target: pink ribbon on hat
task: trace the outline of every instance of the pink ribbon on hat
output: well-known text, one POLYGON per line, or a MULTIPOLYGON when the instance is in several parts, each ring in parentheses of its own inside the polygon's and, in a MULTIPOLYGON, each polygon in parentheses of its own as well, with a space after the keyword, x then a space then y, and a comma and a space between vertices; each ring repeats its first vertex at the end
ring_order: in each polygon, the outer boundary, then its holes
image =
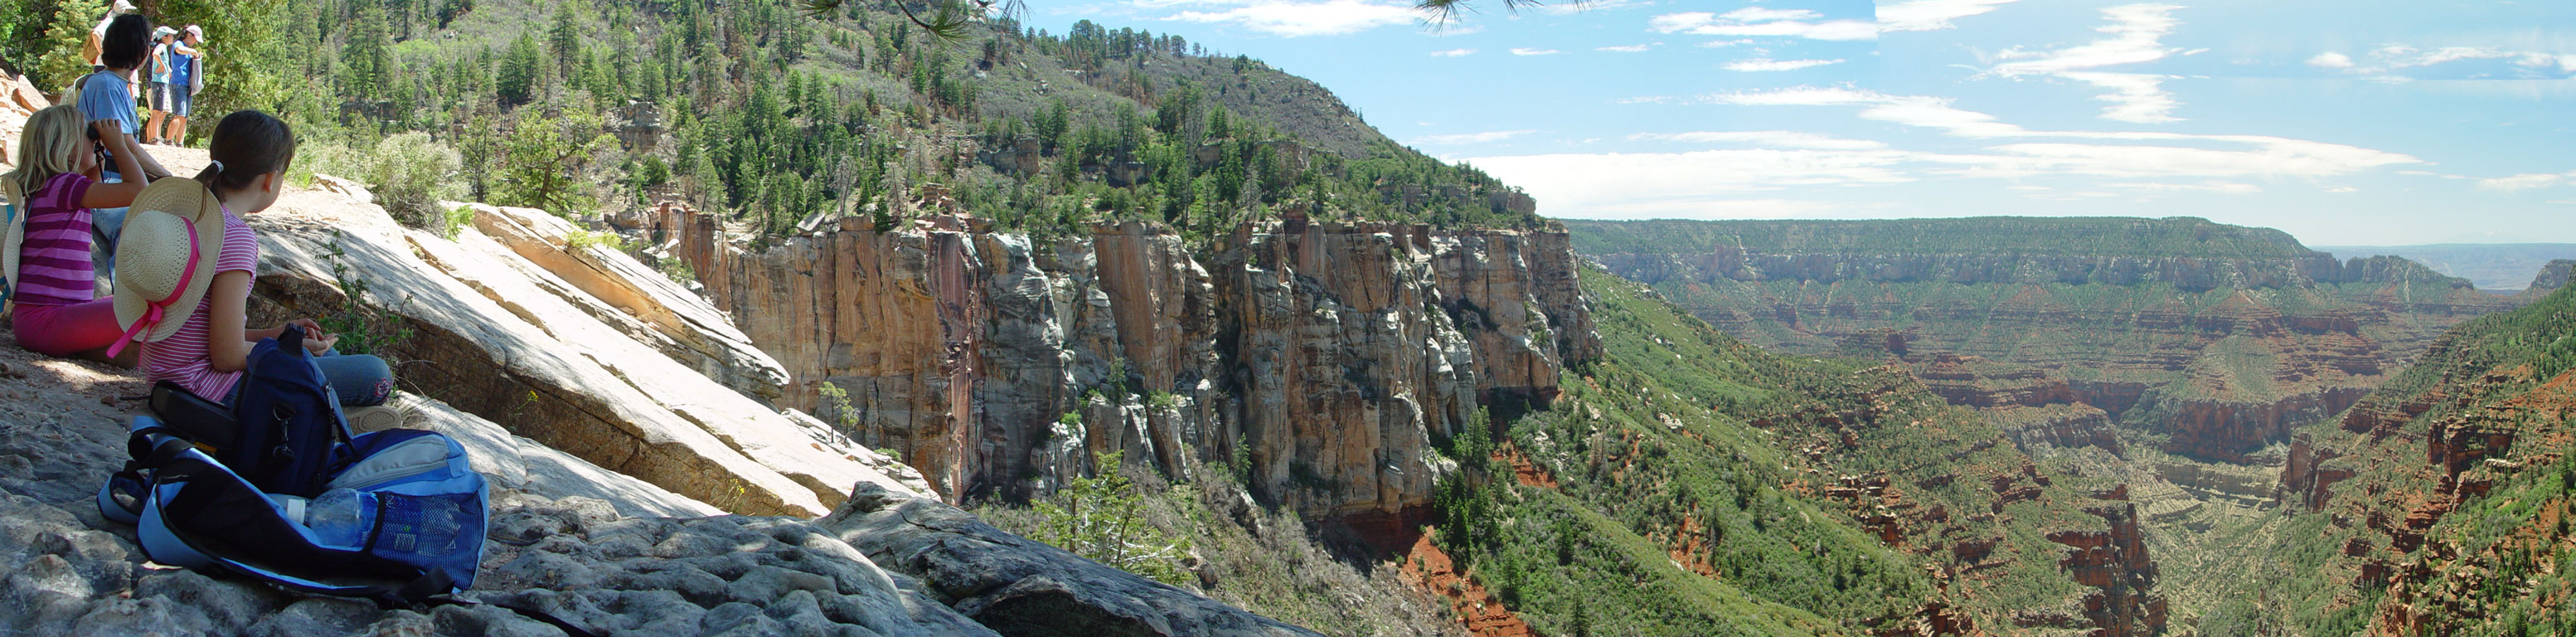
POLYGON ((109 357, 114 357, 128 344, 135 342, 136 337, 145 330, 147 325, 155 327, 165 318, 165 309, 178 301, 188 289, 201 257, 197 231, 193 222, 187 225, 189 256, 178 284, 170 294, 164 299, 147 303, 144 317, 128 328, 106 352, 109 357))

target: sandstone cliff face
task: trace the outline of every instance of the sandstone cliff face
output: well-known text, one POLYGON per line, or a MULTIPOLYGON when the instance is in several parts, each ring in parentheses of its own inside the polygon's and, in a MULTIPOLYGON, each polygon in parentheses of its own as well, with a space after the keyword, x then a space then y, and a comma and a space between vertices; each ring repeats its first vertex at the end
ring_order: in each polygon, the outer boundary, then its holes
POLYGON ((729 234, 709 215, 674 208, 645 227, 662 249, 693 267, 711 297, 792 377, 780 401, 839 421, 863 445, 895 449, 950 498, 982 493, 1021 496, 1050 489, 1103 453, 1124 452, 1174 471, 1183 452, 1222 462, 1240 451, 1251 463, 1250 485, 1263 497, 1313 517, 1397 518, 1421 510, 1442 467, 1428 445, 1466 423, 1478 406, 1540 406, 1557 395, 1559 367, 1599 355, 1562 232, 1448 232, 1407 225, 1247 224, 1201 248, 1147 225, 1102 225, 1083 236, 1043 240, 994 231, 973 218, 939 217, 883 232, 851 219, 764 247, 729 234), (821 395, 826 382, 848 393, 846 412, 821 395))
POLYGON ((2093 637, 2131 637, 2163 634, 2167 626, 2168 604, 2164 597, 2154 592, 2158 570, 2149 556, 2135 505, 2127 501, 2126 485, 2096 497, 2105 503, 2085 508, 2086 512, 2104 519, 2108 526, 2104 531, 2062 531, 2049 534, 2046 539, 2069 547, 2067 556, 2059 563, 2078 583, 2098 590, 2084 596, 2082 612, 2094 627, 2093 637))

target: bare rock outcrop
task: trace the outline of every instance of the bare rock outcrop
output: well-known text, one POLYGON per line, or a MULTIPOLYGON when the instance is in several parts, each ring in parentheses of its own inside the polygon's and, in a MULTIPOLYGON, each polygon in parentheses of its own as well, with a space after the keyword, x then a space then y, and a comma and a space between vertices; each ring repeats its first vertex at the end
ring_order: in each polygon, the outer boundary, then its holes
POLYGON ((838 502, 848 484, 871 481, 920 492, 927 486, 903 478, 909 471, 826 428, 809 426, 739 393, 636 337, 655 330, 478 230, 467 229, 454 241, 397 226, 376 207, 333 195, 298 191, 253 221, 263 241, 258 296, 282 313, 317 315, 340 312, 347 300, 340 281, 363 282, 371 289, 364 302, 386 317, 382 329, 407 328, 413 335, 384 352, 402 363, 403 387, 501 424, 513 433, 621 473, 735 513, 821 515, 838 502))
POLYGON ((837 511, 815 523, 861 551, 873 562, 920 580, 924 593, 1005 636, 1078 635, 1101 637, 1311 637, 1317 633, 1236 609, 1152 580, 1085 560, 1066 551, 1003 532, 947 504, 885 490, 880 485, 861 484, 837 511))
POLYGON ((2545 264, 2530 284, 2520 295, 2530 297, 2544 296, 2568 284, 2572 276, 2576 276, 2576 260, 2558 259, 2545 264))
POLYGON ((2099 497, 2105 504, 2084 508, 2087 513, 2103 518, 2109 527, 2102 531, 2061 531, 2048 534, 2046 539, 2068 547, 2068 553, 2059 564, 2077 583, 2097 590, 2083 597, 2081 613, 2094 626, 2093 637, 2140 637, 2163 634, 2168 622, 2168 602, 2153 590, 2159 572, 2148 553, 2135 505, 2128 501, 2125 485, 2099 497))
POLYGON ((1127 453, 1177 472, 1184 452, 1220 461, 1240 451, 1252 461, 1255 493, 1314 518, 1365 516, 1395 520, 1419 513, 1441 468, 1427 446, 1465 423, 1478 408, 1527 409, 1554 399, 1561 366, 1600 355, 1562 232, 1442 231, 1404 224, 1251 223, 1197 246, 1151 224, 1102 224, 1081 235, 1040 240, 992 230, 974 217, 929 217, 881 231, 864 219, 846 218, 764 244, 727 231, 714 216, 667 206, 646 222, 665 251, 691 267, 713 300, 790 373, 781 403, 818 413, 864 445, 896 449, 949 498, 989 492, 1018 497, 1048 490, 1101 453, 1127 453), (847 395, 847 410, 823 397, 826 383, 847 395))
POLYGON ((776 399, 787 380, 785 369, 758 348, 721 312, 700 297, 620 251, 593 241, 575 242, 575 238, 599 237, 545 211, 475 204, 447 204, 468 206, 475 211, 473 226, 520 256, 615 310, 616 314, 597 317, 603 322, 626 329, 635 340, 642 341, 728 387, 760 399, 776 399), (639 324, 648 330, 632 329, 639 324))

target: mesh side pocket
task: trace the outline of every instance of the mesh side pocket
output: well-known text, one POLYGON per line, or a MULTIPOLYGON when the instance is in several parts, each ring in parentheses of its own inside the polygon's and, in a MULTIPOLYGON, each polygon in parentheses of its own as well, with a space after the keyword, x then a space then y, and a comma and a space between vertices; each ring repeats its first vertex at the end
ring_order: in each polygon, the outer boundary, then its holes
POLYGON ((471 493, 421 496, 374 492, 379 504, 378 525, 367 552, 377 556, 417 566, 445 570, 459 589, 470 588, 479 560, 486 523, 477 496, 471 493))

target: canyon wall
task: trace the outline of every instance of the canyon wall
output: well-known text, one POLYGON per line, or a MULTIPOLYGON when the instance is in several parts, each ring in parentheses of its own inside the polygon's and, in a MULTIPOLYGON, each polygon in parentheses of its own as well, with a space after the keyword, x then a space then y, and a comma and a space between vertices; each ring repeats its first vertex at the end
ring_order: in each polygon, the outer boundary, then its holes
POLYGON ((2118 441, 2086 424, 2098 416, 2063 406, 2086 405, 2171 452, 2206 461, 2242 463, 2300 425, 2333 417, 2419 353, 2443 330, 2466 319, 2528 303, 2530 298, 2489 294, 2403 258, 2377 257, 2345 260, 2307 249, 2279 231, 2222 225, 2196 219, 1995 219, 1874 222, 1574 222, 1572 226, 1583 254, 1615 273, 1648 284, 1722 330, 1766 347, 1808 355, 1900 356, 1954 402, 1978 406, 2024 437, 2120 449, 2118 441), (1932 358, 1945 354, 1991 359, 1996 365, 1959 365, 1932 358))
POLYGON ((1307 223, 1301 219, 1243 225, 1200 246, 1148 224, 1099 225, 1078 236, 1047 238, 1000 232, 969 216, 936 216, 884 231, 854 217, 765 246, 729 232, 713 216, 667 206, 631 227, 693 270, 709 295, 791 378, 779 401, 835 421, 863 445, 894 450, 952 499, 987 493, 1016 498, 1047 491, 1087 468, 1098 453, 1121 452, 1177 474, 1191 453, 1218 468, 1241 456, 1255 494, 1313 517, 1389 524, 1422 514, 1445 463, 1430 449, 1487 405, 1505 412, 1544 405, 1559 393, 1557 369, 1599 355, 1566 234, 1560 231, 1444 231, 1416 225, 1307 223))

